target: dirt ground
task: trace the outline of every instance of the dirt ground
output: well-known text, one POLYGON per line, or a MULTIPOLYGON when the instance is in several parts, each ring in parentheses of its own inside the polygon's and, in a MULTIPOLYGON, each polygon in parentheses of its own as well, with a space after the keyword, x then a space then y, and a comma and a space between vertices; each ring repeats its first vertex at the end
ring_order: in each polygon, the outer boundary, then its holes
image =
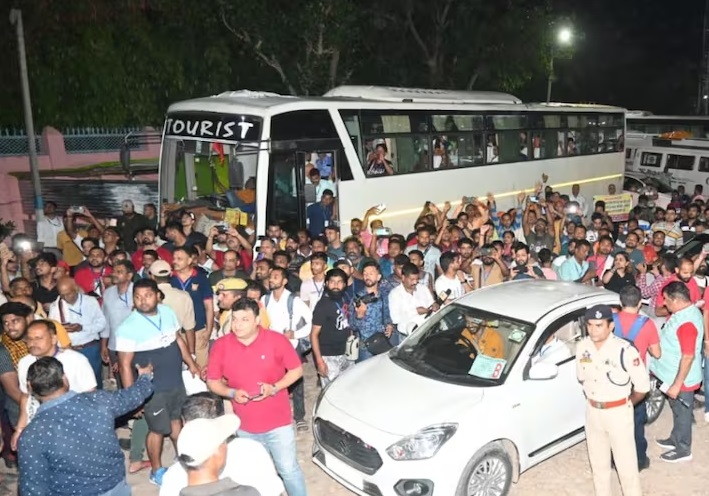
MULTIPOLYGON (((664 496, 679 494, 684 496, 708 494, 706 468, 709 457, 709 424, 705 423, 702 410, 695 410, 696 423, 693 433, 693 461, 679 464, 670 464, 660 461, 658 457, 662 451, 653 441, 657 438, 667 437, 671 428, 671 414, 667 406, 658 420, 647 428, 651 468, 641 473, 643 492, 646 496, 664 496)), ((510 495, 515 496, 533 496, 552 493, 556 496, 587 496, 593 494, 592 479, 584 442, 523 473, 518 484, 513 485, 510 495)), ((345 496, 353 494, 330 478, 310 461, 312 434, 308 432, 298 436, 298 448, 299 460, 305 474, 309 492, 312 496, 345 496)), ((148 471, 127 477, 135 496, 156 496, 159 489, 148 482, 148 471)), ((306 410, 309 416, 318 391, 312 366, 306 365, 306 410)), ((163 459, 167 466, 174 456, 171 444, 167 442, 163 459)), ((621 495, 619 484, 615 480, 614 495, 621 495)), ((128 437, 128 431, 123 429, 118 435, 128 437)))

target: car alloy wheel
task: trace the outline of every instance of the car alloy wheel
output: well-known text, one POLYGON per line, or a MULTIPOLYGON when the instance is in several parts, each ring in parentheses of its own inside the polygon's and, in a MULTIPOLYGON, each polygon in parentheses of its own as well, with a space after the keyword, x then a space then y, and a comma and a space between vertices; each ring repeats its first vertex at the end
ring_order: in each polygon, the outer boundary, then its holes
POLYGON ((489 447, 482 450, 468 465, 468 469, 464 490, 458 493, 467 496, 503 496, 507 495, 511 484, 512 470, 511 464, 507 455, 501 448, 495 447, 489 447))

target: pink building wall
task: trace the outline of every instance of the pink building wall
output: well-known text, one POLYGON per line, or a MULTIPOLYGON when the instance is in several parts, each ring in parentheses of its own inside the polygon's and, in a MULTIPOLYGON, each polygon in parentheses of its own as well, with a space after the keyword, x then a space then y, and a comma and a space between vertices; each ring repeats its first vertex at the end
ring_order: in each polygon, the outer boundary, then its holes
MULTIPOLYGON (((59 171, 65 169, 79 168, 101 163, 119 161, 119 151, 88 153, 68 153, 65 148, 64 137, 60 131, 51 127, 47 127, 42 130, 41 137, 41 152, 38 156, 39 171, 59 171)), ((16 172, 30 172, 29 155, 19 155, 17 156, 0 156, 0 217, 4 221, 11 220, 15 222, 17 226, 16 232, 24 232, 26 228, 25 222, 34 220, 34 216, 28 216, 23 210, 18 178, 9 174, 16 172)), ((131 159, 147 160, 159 158, 160 144, 149 144, 142 148, 131 150, 131 159)), ((103 179, 108 180, 125 179, 125 176, 118 176, 114 175, 97 176, 93 175, 85 178, 71 177, 72 180, 80 181, 84 179, 103 179)), ((145 176, 144 180, 157 179, 157 176, 145 176)), ((55 178, 62 178, 62 173, 51 174, 55 178)), ((147 132, 154 131, 148 127, 147 132)))

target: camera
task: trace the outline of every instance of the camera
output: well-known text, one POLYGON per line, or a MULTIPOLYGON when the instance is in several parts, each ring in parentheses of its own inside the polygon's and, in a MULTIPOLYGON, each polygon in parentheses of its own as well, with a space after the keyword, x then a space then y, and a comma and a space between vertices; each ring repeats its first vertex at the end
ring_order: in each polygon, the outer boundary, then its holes
POLYGON ((366 305, 377 302, 379 298, 378 296, 370 293, 366 293, 365 295, 355 296, 353 301, 355 306, 359 306, 363 304, 366 305))

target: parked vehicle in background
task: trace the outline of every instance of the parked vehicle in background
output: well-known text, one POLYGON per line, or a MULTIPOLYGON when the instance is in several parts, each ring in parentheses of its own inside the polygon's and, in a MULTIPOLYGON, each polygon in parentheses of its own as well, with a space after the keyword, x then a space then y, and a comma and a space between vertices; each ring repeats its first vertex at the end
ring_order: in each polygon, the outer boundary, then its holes
POLYGON ((626 172, 623 185, 623 192, 631 194, 633 198, 633 205, 637 205, 639 196, 644 194, 656 206, 666 209, 667 205, 671 202, 671 196, 672 188, 656 177, 626 172))

